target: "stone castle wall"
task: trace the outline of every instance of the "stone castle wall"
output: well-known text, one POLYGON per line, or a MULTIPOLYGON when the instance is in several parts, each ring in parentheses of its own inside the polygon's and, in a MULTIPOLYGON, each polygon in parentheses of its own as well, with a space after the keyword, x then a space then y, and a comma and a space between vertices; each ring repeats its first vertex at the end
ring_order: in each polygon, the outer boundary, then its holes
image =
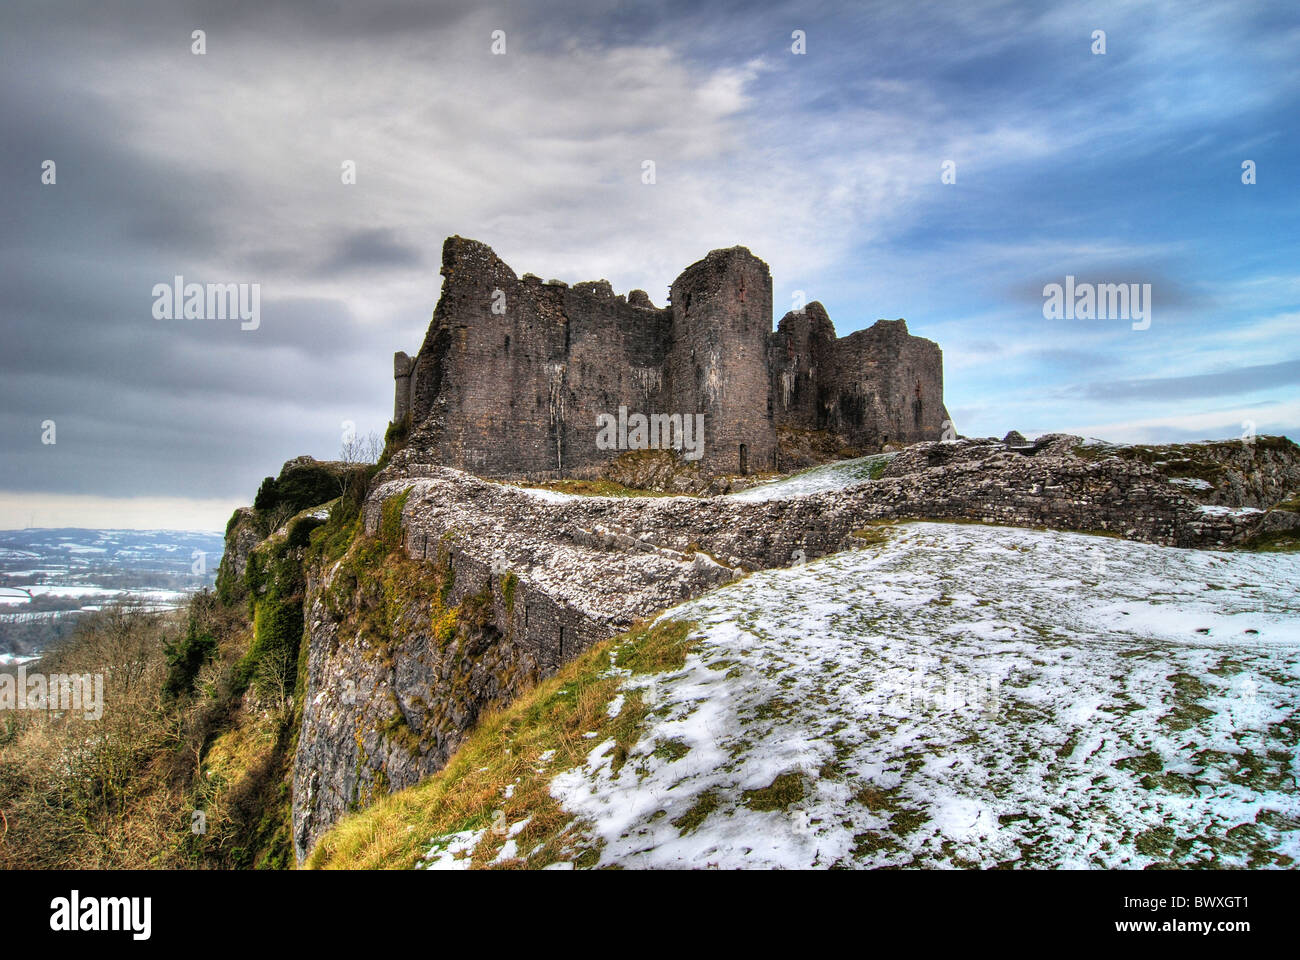
POLYGON ((939 437, 946 415, 942 398, 942 359, 937 344, 910 336, 903 321, 884 322, 839 340, 820 303, 783 319, 779 331, 771 332, 772 284, 768 266, 743 247, 715 251, 686 269, 671 286, 669 305, 657 309, 642 290, 616 296, 606 280, 569 285, 516 273, 483 243, 452 236, 443 246, 444 287, 418 356, 395 354, 395 423, 409 417, 414 441, 437 453, 440 462, 484 476, 580 476, 593 473, 621 453, 597 445, 598 415, 617 416, 620 406, 630 414, 703 415, 705 442, 700 466, 707 474, 738 474, 779 469, 778 426, 833 432, 842 445, 864 449, 939 437))

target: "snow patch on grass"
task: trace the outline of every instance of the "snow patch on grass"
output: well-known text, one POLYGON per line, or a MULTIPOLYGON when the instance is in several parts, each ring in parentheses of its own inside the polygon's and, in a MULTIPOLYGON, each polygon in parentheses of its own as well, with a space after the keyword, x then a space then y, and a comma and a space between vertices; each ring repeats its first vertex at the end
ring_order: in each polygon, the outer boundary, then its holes
POLYGON ((471 855, 486 831, 487 830, 468 830, 435 838, 433 845, 425 855, 423 867, 428 870, 468 870, 471 865, 471 855))
POLYGON ((757 502, 828 492, 844 489, 874 479, 895 454, 887 453, 866 456, 816 467, 783 479, 759 485, 726 495, 729 499, 757 502))
POLYGON ((676 673, 627 678, 623 693, 644 689, 653 708, 621 765, 607 740, 551 782, 551 794, 600 841, 600 864, 645 867, 997 866, 1140 868, 1152 865, 1289 866, 1300 856, 1300 813, 1295 768, 1300 732, 1300 607, 1295 598, 1300 556, 1187 551, 1075 534, 970 525, 921 523, 898 526, 884 544, 789 569, 762 572, 676 608, 671 617, 698 622, 702 643, 676 673))

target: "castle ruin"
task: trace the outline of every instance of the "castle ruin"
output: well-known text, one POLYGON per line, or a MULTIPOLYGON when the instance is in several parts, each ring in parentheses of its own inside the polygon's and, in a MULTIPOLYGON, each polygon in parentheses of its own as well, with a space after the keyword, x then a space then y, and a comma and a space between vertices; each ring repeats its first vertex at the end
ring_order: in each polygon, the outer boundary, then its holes
POLYGON ((772 331, 772 284, 768 266, 743 247, 715 250, 689 267, 671 284, 669 305, 657 309, 643 290, 616 296, 607 280, 566 285, 527 274, 520 278, 487 245, 456 236, 445 240, 442 262, 443 290, 418 355, 396 354, 394 423, 408 424, 415 438, 443 464, 485 477, 555 477, 591 475, 623 452, 598 442, 600 425, 623 412, 630 421, 638 414, 662 428, 702 413, 704 434, 700 469, 711 475, 782 470, 780 436, 790 432, 821 432, 833 448, 869 452, 890 445, 939 439, 948 416, 943 403, 942 354, 936 343, 909 335, 904 320, 884 321, 840 339, 820 302, 787 314, 772 331))

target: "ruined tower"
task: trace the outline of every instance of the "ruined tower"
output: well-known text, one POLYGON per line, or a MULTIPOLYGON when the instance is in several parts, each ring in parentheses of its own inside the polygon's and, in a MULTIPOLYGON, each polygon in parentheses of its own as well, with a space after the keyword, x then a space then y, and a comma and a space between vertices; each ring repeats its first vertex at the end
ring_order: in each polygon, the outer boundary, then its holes
POLYGON ((738 474, 776 469, 777 440, 770 399, 770 376, 767 356, 772 314, 772 285, 768 266, 743 247, 715 251, 686 269, 671 286, 672 346, 668 370, 674 408, 684 411, 697 410, 704 413, 706 437, 704 465, 710 472, 738 474))
POLYGON ((942 353, 934 342, 910 335, 904 320, 880 320, 871 327, 838 339, 822 304, 813 301, 802 311, 787 313, 772 338, 771 369, 776 424, 781 427, 827 431, 841 438, 847 447, 867 451, 889 444, 905 444, 940 438, 948 414, 943 401, 942 353))

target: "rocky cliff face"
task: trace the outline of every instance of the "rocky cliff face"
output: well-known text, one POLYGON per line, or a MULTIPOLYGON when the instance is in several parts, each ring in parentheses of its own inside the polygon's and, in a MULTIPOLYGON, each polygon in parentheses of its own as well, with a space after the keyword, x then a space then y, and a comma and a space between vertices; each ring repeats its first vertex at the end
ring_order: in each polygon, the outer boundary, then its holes
POLYGON ((1022 446, 990 439, 918 444, 882 462, 875 477, 836 491, 767 499, 758 496, 635 498, 575 497, 487 482, 430 461, 417 447, 402 451, 376 479, 362 508, 359 534, 342 556, 319 556, 309 578, 305 607, 308 657, 305 702, 294 783, 294 839, 300 858, 341 814, 384 791, 405 787, 442 766, 483 711, 503 703, 586 648, 643 618, 753 570, 786 566, 854 547, 875 523, 911 518, 937 518, 1087 531, 1175 546, 1222 548, 1269 530, 1300 526, 1300 513, 1269 509, 1300 487, 1300 449, 1285 439, 1260 438, 1250 451, 1233 444, 1197 445, 1180 451, 1084 445, 1080 438, 1056 434, 1022 446))
POLYGON ((225 548, 217 576, 216 587, 219 594, 228 603, 245 597, 244 580, 251 553, 264 538, 254 511, 247 507, 236 509, 227 526, 225 548))
POLYGON ((312 570, 304 625, 310 643, 303 722, 295 764, 293 821, 296 850, 301 858, 321 828, 346 811, 361 807, 394 788, 412 783, 444 765, 485 708, 506 703, 540 675, 539 662, 509 634, 510 584, 494 584, 485 568, 452 559, 450 548, 430 563, 401 555, 399 543, 384 538, 360 544, 329 568, 312 570))

